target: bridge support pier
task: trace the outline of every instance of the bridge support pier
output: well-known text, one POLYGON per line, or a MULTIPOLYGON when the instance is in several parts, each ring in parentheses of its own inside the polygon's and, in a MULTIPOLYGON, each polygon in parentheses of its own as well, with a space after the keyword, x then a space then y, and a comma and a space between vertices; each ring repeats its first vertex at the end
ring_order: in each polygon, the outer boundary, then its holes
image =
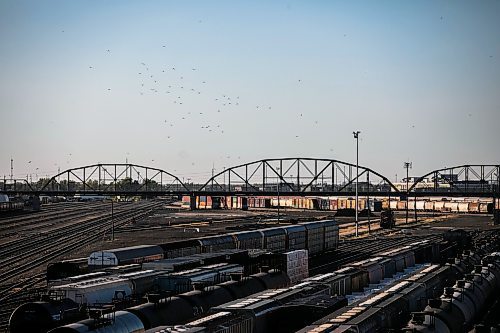
POLYGON ((197 209, 196 200, 196 196, 192 195, 190 195, 190 210, 195 210, 197 209))
POLYGON ((500 225, 500 197, 494 196, 493 199, 493 225, 500 225))

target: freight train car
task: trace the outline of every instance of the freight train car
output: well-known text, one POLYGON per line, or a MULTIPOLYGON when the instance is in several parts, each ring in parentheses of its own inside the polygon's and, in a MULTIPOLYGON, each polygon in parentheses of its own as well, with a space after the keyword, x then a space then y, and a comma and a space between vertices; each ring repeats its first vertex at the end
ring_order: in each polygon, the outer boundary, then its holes
POLYGON ((162 259, 163 259, 164 255, 162 247, 155 245, 140 245, 136 246, 98 251, 91 253, 88 259, 88 265, 89 269, 103 267, 123 265, 136 263, 140 263, 162 259))
MULTIPOLYGON (((172 325, 189 320, 205 312, 210 308, 268 289, 282 288, 289 284, 286 274, 279 272, 270 272, 253 275, 238 281, 229 281, 202 291, 198 290, 150 302, 121 311, 115 312, 115 319, 104 325, 96 326, 94 320, 85 320, 59 327, 50 331, 51 333, 86 332, 121 332, 125 333, 142 332, 146 329, 163 325, 172 325)), ((20 313, 10 325, 12 333, 27 331, 19 329, 28 327, 19 320, 27 318, 20 313)))
POLYGON ((88 273, 88 258, 79 258, 75 259, 71 259, 65 260, 58 262, 49 263, 47 267, 47 281, 60 280, 68 277, 80 275, 88 273))
MULTIPOLYGON (((234 249, 265 249, 277 252, 283 252, 288 250, 305 249, 309 250, 310 255, 316 255, 325 251, 335 250, 338 246, 339 236, 339 229, 335 220, 325 220, 323 221, 305 222, 295 225, 278 227, 249 231, 245 231, 174 242, 158 245, 163 249, 165 258, 174 258, 191 254, 216 252, 221 250, 234 249)), ((99 264, 99 259, 94 260, 99 264)))
POLYGON ((472 328, 473 322, 477 316, 481 314, 483 310, 500 289, 500 253, 494 253, 485 257, 482 266, 476 266, 475 269, 462 280, 458 280, 453 287, 446 288, 443 294, 440 298, 430 300, 424 311, 413 313, 412 319, 404 330, 404 332, 458 332, 467 331, 472 328))

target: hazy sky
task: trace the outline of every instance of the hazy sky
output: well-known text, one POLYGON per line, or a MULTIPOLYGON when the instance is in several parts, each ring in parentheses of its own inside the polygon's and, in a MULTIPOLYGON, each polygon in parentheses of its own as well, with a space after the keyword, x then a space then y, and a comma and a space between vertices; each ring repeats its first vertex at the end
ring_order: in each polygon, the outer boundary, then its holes
POLYGON ((182 176, 208 177, 213 164, 216 169, 262 158, 285 157, 320 157, 355 162, 355 142, 351 131, 360 129, 360 163, 384 174, 393 180, 403 174, 403 161, 412 160, 414 167, 411 173, 418 175, 437 168, 468 163, 500 163, 500 1, 38 1, 0 0, 0 174, 10 174, 10 156, 14 158, 14 176, 24 178, 28 172, 51 176, 61 169, 96 163, 130 162, 158 167, 182 176))

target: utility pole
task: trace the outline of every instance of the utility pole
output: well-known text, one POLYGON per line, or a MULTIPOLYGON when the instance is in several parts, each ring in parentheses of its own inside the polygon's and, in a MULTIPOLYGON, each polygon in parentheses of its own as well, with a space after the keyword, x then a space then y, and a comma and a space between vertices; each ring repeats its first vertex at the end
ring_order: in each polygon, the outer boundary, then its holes
MULTIPOLYGON (((128 178, 128 157, 126 157, 126 161, 125 172, 125 178, 128 178)), ((130 177, 131 179, 131 176, 130 177)))
MULTIPOLYGON (((280 182, 280 178, 278 175, 277 189, 277 193, 278 203, 277 207, 278 215, 278 225, 280 222, 280 197, 279 190, 280 182)), ((278 172, 280 172, 280 168, 278 166, 277 168, 278 172)))
POLYGON ((11 168, 10 179, 12 182, 13 178, 13 159, 12 156, 10 162, 11 166, 10 164, 11 168))
POLYGON ((212 170, 212 175, 211 180, 212 178, 211 189, 213 190, 214 183, 214 179, 213 181, 215 170, 214 163, 213 161, 212 170))
POLYGON ((368 234, 372 233, 371 232, 371 213, 370 198, 370 194, 369 196, 370 190, 370 180, 369 176, 370 174, 371 173, 367 172, 367 187, 368 185, 367 192, 367 203, 368 221, 368 234))
POLYGON ((409 169, 413 168, 412 167, 412 163, 410 162, 404 162, 404 167, 406 170, 406 210, 406 224, 408 224, 408 208, 409 202, 409 169))
POLYGON ((356 131, 354 132, 353 133, 354 137, 356 140, 356 176, 355 189, 356 193, 355 198, 355 206, 356 204, 355 211, 355 236, 358 237, 359 226, 358 215, 358 180, 359 172, 358 174, 359 162, 359 137, 360 131, 356 131))
POLYGON ((114 201, 112 197, 111 202, 111 213, 112 229, 112 241, 114 241, 114 201))

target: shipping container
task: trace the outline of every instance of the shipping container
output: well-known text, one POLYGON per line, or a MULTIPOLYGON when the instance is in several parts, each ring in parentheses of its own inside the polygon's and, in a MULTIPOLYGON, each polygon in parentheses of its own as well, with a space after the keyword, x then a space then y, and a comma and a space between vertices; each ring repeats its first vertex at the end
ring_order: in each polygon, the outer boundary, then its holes
POLYGON ((384 199, 382 202, 382 208, 383 210, 387 210, 390 209, 389 201, 388 199, 384 199))
POLYGON ((330 199, 330 210, 337 210, 338 208, 338 204, 337 206, 338 200, 336 199, 330 199))
POLYGON ((383 202, 378 200, 374 200, 373 203, 373 211, 376 212, 381 212, 383 208, 383 202))
POLYGON ((486 213, 490 212, 488 210, 488 203, 485 203, 483 202, 479 204, 479 212, 482 213, 486 213))
POLYGON ((337 209, 344 209, 348 208, 347 205, 347 199, 345 198, 338 198, 338 204, 337 209))
POLYGON ((426 201, 421 200, 417 200, 416 205, 416 209, 420 211, 424 211, 425 209, 425 205, 426 201))
POLYGON ((434 201, 434 210, 437 211, 445 211, 445 201, 434 201))
POLYGON ((183 195, 182 200, 181 208, 184 208, 188 209, 192 206, 190 206, 191 202, 190 200, 190 196, 184 196, 183 195))
POLYGON ((393 210, 397 210, 398 208, 398 201, 394 200, 391 200, 390 203, 390 209, 393 210))
POLYGON ((469 211, 469 203, 467 202, 459 202, 458 205, 458 211, 464 213, 468 213, 469 211))
POLYGON ((352 198, 348 198, 347 201, 347 207, 345 208, 351 209, 355 209, 356 207, 356 200, 352 198))
POLYGON ((446 211, 457 212, 458 212, 458 204, 457 202, 453 202, 447 201, 449 202, 445 202, 445 207, 446 211))
POLYGON ((479 206, 480 206, 478 202, 470 202, 469 205, 469 212, 472 213, 479 213, 479 206))
POLYGON ((433 211, 435 208, 434 201, 426 201, 424 205, 425 212, 426 211, 433 211))

